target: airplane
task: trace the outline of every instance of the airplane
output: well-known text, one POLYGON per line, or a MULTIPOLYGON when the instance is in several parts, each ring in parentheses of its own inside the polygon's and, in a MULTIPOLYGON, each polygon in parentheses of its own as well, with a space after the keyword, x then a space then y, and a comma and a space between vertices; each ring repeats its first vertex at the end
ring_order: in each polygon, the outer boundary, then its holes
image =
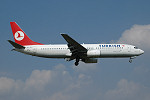
POLYGON ((133 59, 140 55, 141 55, 145 52, 144 51, 135 46, 126 44, 80 44, 72 38, 67 34, 61 33, 62 37, 66 40, 67 44, 51 44, 47 45, 40 43, 32 41, 25 33, 17 24, 16 22, 10 22, 11 27, 13 35, 15 42, 8 40, 9 43, 15 48, 11 49, 25 54, 39 57, 50 58, 63 58, 67 61, 75 60, 75 66, 78 66, 80 60, 81 61, 85 63, 96 63, 98 62, 98 58, 130 58, 129 61, 131 63, 133 59))

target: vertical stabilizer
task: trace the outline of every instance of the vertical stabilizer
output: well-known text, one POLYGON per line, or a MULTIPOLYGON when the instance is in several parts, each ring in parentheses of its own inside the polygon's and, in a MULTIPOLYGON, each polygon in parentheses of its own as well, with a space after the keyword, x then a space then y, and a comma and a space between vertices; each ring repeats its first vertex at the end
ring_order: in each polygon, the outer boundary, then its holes
POLYGON ((16 22, 10 22, 11 27, 13 34, 15 42, 23 46, 30 45, 43 45, 40 43, 38 43, 31 40, 25 33, 17 24, 16 22))

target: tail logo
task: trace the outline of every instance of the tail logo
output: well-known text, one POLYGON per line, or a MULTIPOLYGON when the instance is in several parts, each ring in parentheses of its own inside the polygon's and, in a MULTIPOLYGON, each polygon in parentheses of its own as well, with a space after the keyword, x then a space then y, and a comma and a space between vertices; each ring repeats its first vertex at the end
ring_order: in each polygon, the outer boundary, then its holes
POLYGON ((20 41, 24 39, 24 33, 21 31, 17 31, 14 36, 16 40, 20 41))

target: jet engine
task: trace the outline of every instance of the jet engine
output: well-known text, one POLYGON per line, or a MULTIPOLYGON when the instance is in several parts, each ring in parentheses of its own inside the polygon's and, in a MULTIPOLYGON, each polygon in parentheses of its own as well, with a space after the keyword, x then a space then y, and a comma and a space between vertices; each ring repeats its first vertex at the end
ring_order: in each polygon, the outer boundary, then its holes
POLYGON ((89 58, 82 60, 83 62, 88 63, 97 63, 98 61, 98 59, 94 58, 89 58))

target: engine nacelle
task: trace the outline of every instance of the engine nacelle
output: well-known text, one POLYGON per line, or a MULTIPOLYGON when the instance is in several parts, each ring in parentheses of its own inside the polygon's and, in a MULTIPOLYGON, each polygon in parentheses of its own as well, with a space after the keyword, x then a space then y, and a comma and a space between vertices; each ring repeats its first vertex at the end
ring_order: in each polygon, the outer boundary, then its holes
POLYGON ((98 59, 94 58, 89 58, 82 60, 83 62, 88 63, 97 63, 98 61, 98 59))
POLYGON ((87 57, 99 57, 100 55, 100 50, 88 50, 87 53, 87 57))

